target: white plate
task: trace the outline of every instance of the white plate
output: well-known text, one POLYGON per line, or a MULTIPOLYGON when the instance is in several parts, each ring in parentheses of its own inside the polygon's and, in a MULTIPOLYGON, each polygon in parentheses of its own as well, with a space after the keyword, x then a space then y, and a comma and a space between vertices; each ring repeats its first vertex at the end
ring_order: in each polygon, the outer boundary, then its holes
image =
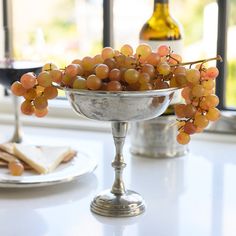
POLYGON ((71 161, 67 163, 62 164, 58 166, 56 170, 51 173, 47 174, 43 174, 41 175, 36 173, 32 171, 25 171, 22 176, 11 176, 7 168, 0 168, 0 187, 13 188, 30 187, 45 186, 57 184, 72 181, 73 179, 81 177, 85 175, 94 171, 97 165, 96 161, 85 154, 77 151, 77 156, 71 161))

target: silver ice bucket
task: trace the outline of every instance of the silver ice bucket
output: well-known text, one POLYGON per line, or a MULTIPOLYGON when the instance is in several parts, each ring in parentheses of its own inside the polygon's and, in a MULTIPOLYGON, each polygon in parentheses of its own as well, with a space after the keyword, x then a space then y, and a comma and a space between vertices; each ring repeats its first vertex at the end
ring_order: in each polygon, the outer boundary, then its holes
POLYGON ((176 136, 178 132, 176 125, 172 125, 176 122, 176 115, 166 115, 168 116, 163 116, 153 119, 139 122, 135 122, 131 123, 130 137, 131 139, 131 146, 130 150, 132 154, 141 156, 145 157, 156 158, 170 158, 177 157, 185 155, 188 151, 188 145, 182 145, 178 144, 176 140, 176 136))

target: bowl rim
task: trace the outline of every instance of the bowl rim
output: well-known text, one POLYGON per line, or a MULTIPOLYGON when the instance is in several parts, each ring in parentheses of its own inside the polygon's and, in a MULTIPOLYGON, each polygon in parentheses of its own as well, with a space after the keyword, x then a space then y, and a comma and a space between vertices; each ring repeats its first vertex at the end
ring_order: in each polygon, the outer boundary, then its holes
POLYGON ((60 85, 53 83, 55 87, 66 92, 66 93, 70 93, 77 94, 83 96, 103 96, 105 95, 107 97, 151 97, 155 96, 158 97, 163 96, 167 96, 176 91, 182 89, 177 87, 156 90, 136 91, 109 91, 95 90, 75 89, 64 87, 60 85))

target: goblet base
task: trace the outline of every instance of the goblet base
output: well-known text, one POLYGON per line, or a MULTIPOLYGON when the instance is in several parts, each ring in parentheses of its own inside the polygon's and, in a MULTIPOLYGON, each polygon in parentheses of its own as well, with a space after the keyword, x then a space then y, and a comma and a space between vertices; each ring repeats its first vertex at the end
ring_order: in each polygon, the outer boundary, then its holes
POLYGON ((99 215, 111 217, 127 217, 136 216, 142 214, 145 210, 145 203, 142 197, 137 193, 133 191, 129 190, 127 190, 124 194, 120 195, 116 195, 112 193, 111 194, 111 190, 106 190, 101 193, 95 197, 91 204, 91 211, 99 215))

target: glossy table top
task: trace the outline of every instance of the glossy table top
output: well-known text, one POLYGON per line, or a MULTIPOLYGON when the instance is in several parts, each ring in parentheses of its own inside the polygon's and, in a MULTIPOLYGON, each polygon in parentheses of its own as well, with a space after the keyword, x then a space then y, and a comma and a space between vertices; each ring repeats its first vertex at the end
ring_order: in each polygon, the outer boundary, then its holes
MULTIPOLYGON (((235 136, 219 136, 213 141, 209 138, 205 138, 204 134, 199 138, 195 138, 190 145, 190 152, 187 156, 171 159, 156 160, 131 156, 129 152, 129 136, 124 149, 127 166, 124 171, 124 179, 127 188, 134 190, 141 194, 147 203, 146 213, 137 217, 120 219, 97 216, 91 213, 89 208, 90 202, 96 194, 102 190, 110 188, 113 182, 113 171, 111 164, 114 153, 114 148, 111 134, 107 133, 92 132, 24 127, 24 138, 25 143, 42 144, 69 145, 86 153, 98 161, 98 166, 94 173, 72 182, 53 186, 23 189, 0 189, 0 236, 7 236, 114 236, 157 236, 235 236, 236 228, 236 142, 235 136)), ((0 125, 0 142, 9 137, 12 130, 12 126, 0 125)))

